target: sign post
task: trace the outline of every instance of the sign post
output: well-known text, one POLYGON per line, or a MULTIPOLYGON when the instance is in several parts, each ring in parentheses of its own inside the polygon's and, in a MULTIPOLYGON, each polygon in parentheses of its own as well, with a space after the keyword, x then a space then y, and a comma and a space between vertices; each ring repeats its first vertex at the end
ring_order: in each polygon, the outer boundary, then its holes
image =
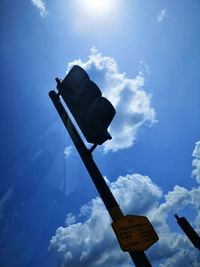
MULTIPOLYGON (((105 181, 103 177, 95 163, 93 159, 92 153, 93 149, 87 149, 79 134, 73 124, 71 120, 63 106, 60 100, 60 94, 53 90, 48 93, 60 117, 72 140, 84 164, 87 169, 89 174, 99 193, 113 221, 118 225, 119 220, 124 218, 123 212, 121 210, 117 202, 105 181)), ((143 250, 138 250, 134 251, 131 246, 131 250, 125 250, 128 251, 136 267, 152 267, 148 259, 143 250)), ((118 230, 116 230, 116 234, 118 235, 118 230)), ((98 140, 102 140, 99 138, 98 136, 98 140)), ((112 227, 115 229, 115 225, 112 227)), ((116 228, 117 229, 117 225, 116 228)))
POLYGON ((123 251, 135 251, 139 252, 144 251, 154 244, 159 239, 153 227, 149 221, 147 217, 143 216, 127 215, 112 223, 112 226, 118 239, 120 246, 123 251))

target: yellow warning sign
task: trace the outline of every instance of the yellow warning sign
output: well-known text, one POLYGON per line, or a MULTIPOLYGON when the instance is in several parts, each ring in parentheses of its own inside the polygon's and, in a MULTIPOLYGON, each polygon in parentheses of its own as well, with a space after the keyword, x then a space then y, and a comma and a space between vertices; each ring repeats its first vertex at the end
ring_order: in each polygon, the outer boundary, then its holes
POLYGON ((127 215, 112 223, 112 226, 114 230, 120 245, 121 249, 124 251, 137 251, 135 252, 143 251, 147 249, 156 242, 157 242, 159 238, 158 237, 153 227, 146 216, 141 216, 127 215))

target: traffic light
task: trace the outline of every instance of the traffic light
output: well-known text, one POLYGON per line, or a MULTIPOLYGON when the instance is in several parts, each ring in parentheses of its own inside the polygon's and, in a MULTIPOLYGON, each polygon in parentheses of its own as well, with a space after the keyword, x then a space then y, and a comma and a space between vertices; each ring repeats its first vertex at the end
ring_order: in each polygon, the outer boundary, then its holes
POLYGON ((186 219, 185 217, 178 217, 178 215, 176 214, 174 215, 177 220, 177 222, 182 229, 193 244, 194 246, 200 250, 200 237, 197 233, 189 223, 186 219))
POLYGON ((107 129, 111 122, 115 114, 115 110, 111 103, 107 99, 103 97, 101 92, 97 85, 92 81, 90 79, 87 73, 79 66, 75 65, 72 68, 65 78, 62 81, 56 78, 57 84, 57 88, 59 93, 62 97, 73 116, 80 128, 87 141, 94 144, 101 144, 107 140, 112 138, 107 129))

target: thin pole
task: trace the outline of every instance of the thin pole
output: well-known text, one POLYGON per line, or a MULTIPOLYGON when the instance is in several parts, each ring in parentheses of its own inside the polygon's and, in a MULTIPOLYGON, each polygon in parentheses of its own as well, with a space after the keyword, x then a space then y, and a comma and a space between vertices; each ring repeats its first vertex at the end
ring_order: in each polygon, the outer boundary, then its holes
MULTIPOLYGON (((77 131, 68 115, 62 104, 60 100, 59 94, 52 90, 48 93, 58 113, 74 144, 83 162, 89 173, 91 178, 95 185, 113 221, 114 222, 123 217, 124 215, 112 193, 99 170, 94 161, 90 150, 88 150, 77 131)), ((130 251, 129 253, 136 267, 152 267, 147 257, 144 252, 136 252, 130 251)))
POLYGON ((185 250, 184 253, 185 257, 192 267, 195 267, 192 262, 189 258, 189 257, 186 252, 185 250))

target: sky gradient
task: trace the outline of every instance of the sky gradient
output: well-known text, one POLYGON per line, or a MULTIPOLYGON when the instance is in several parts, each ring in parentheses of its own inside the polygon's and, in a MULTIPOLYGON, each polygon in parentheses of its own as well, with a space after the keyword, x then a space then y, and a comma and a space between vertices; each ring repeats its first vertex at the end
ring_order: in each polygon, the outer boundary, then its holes
POLYGON ((122 267, 133 266, 127 254, 121 251, 111 228, 111 221, 99 196, 55 110, 47 93, 56 87, 55 77, 64 78, 73 65, 78 64, 87 71, 90 77, 100 88, 103 95, 111 101, 117 112, 109 130, 113 138, 96 149, 93 154, 95 160, 118 202, 125 214, 145 215, 149 218, 159 236, 159 241, 148 250, 147 254, 154 267, 170 267, 189 266, 189 260, 197 267, 200 261, 199 253, 183 234, 173 215, 185 216, 200 235, 200 126, 199 122, 200 110, 199 69, 200 59, 199 34, 200 20, 199 16, 200 4, 198 0, 159 1, 119 0, 95 1, 87 0, 60 1, 24 0, 20 1, 2 0, 0 4, 0 29, 1 35, 0 52, 1 64, 0 117, 2 122, 0 142, 1 146, 0 215, 0 265, 4 267, 77 266, 89 266, 122 267))

